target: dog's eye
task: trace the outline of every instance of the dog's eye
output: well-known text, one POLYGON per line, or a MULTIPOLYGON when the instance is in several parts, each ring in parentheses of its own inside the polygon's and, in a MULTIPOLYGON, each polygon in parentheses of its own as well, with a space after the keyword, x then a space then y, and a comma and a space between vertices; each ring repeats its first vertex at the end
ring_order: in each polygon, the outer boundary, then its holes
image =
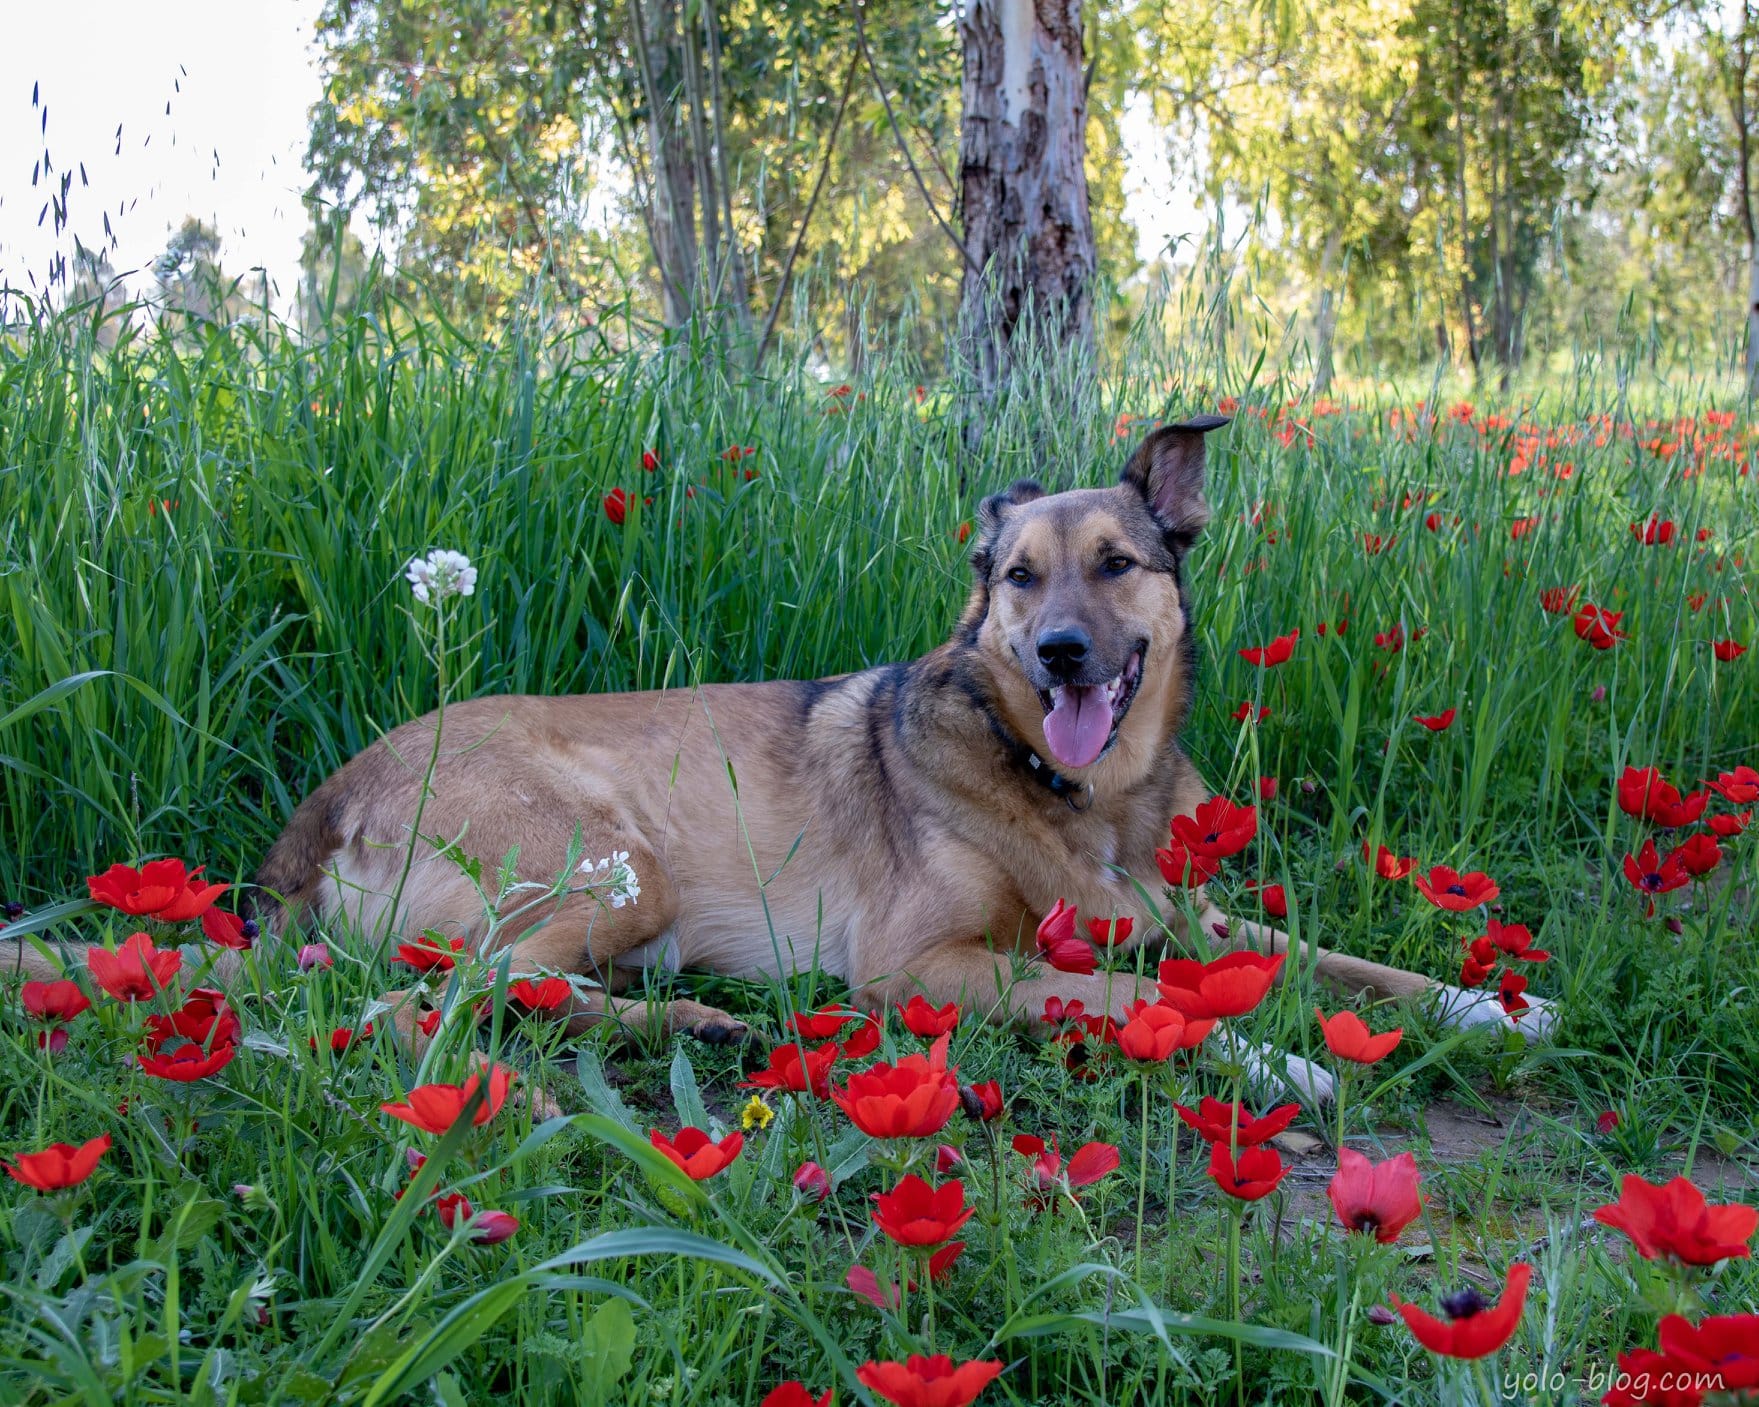
POLYGON ((1134 565, 1133 561, 1127 557, 1120 555, 1114 555, 1107 558, 1102 565, 1103 572, 1111 576, 1119 576, 1130 570, 1134 565))
POLYGON ((1027 568, 1017 566, 1010 569, 1006 574, 1007 579, 1014 584, 1021 586, 1029 585, 1033 580, 1032 574, 1027 568))

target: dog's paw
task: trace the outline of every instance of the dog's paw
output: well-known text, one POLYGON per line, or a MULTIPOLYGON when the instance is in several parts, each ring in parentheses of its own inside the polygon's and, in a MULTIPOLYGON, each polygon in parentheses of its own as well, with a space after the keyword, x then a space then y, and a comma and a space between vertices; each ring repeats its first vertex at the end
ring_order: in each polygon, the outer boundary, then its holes
POLYGON ((1439 984, 1435 998, 1437 1015, 1444 1024, 1454 1029, 1465 1030, 1487 1027, 1519 1031, 1532 1040, 1548 1040, 1556 1029, 1558 1017, 1554 1004, 1548 999, 1528 996, 1526 1008, 1517 1017, 1511 1017, 1493 993, 1470 990, 1447 984, 1439 984))
POLYGON ((718 1013, 692 1023, 686 1029, 690 1035, 706 1044, 717 1046, 732 1044, 743 1045, 753 1037, 749 1026, 724 1013, 718 1013))
POLYGON ((1266 1044, 1255 1048, 1249 1047, 1242 1052, 1248 1080, 1259 1090, 1274 1095, 1292 1092, 1315 1105, 1329 1104, 1335 1096, 1335 1080, 1328 1071, 1302 1057, 1278 1051, 1266 1044))

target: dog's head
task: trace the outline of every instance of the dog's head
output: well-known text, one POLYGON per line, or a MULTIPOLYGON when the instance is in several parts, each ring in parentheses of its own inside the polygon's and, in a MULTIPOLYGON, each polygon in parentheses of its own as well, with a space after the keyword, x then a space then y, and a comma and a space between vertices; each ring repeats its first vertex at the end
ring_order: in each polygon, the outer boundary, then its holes
POLYGON ((1025 480, 983 501, 973 562, 976 580, 961 632, 985 660, 995 698, 1011 731, 1061 771, 1079 773, 1116 751, 1131 757, 1130 773, 1146 767, 1183 718, 1195 656, 1183 596, 1181 562, 1210 516, 1203 494, 1205 433, 1228 423, 1222 416, 1205 416, 1154 430, 1131 457, 1116 487, 1046 495, 1037 483, 1025 480))

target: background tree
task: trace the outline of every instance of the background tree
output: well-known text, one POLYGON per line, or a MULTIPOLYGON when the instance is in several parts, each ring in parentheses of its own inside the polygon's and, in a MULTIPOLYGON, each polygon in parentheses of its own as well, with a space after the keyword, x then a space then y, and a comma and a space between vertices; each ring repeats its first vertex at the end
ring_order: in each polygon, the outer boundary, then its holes
POLYGON ((1093 343, 1092 295, 1097 261, 1086 179, 1086 67, 1081 0, 969 0, 960 21, 964 58, 960 183, 963 238, 962 327, 982 385, 992 389, 1009 367, 1016 336, 1028 323, 1047 347, 1070 346, 1091 351, 1093 343))

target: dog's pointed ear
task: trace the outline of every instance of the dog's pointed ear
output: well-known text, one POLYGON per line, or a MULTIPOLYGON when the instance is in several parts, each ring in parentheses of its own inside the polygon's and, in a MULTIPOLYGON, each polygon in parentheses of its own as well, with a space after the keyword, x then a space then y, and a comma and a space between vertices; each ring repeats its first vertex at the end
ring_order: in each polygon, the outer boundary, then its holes
POLYGON ((1011 510, 1044 496, 1044 490, 1038 482, 1029 479, 1018 481, 1004 491, 985 497, 979 505, 976 542, 972 555, 973 567, 979 576, 987 577, 993 565, 993 549, 1003 523, 1011 510))
POLYGON ((1132 456, 1121 476, 1121 482, 1136 489, 1142 495, 1174 551, 1182 553, 1188 550, 1211 516, 1204 494, 1205 434, 1230 423, 1229 417, 1207 414, 1154 430, 1132 456))

